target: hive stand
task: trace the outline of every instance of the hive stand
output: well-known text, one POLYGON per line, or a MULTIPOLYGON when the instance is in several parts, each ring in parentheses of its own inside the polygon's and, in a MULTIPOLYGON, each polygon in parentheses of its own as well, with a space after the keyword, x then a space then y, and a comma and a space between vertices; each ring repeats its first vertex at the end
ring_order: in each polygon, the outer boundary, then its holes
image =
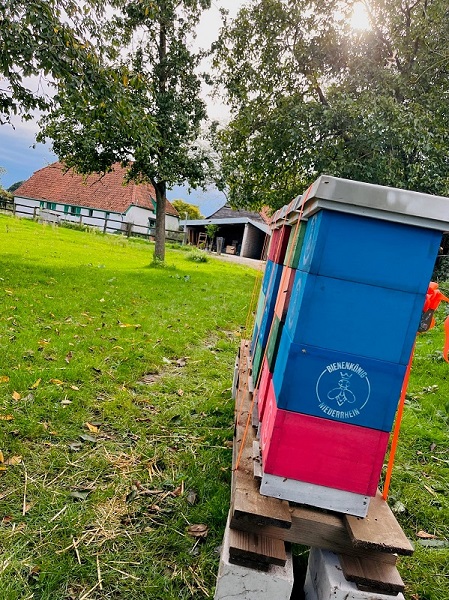
MULTIPOLYGON (((288 566, 289 555, 285 548, 285 543, 296 543, 331 552, 337 556, 346 581, 351 582, 355 590, 365 591, 359 598, 377 598, 368 594, 380 594, 400 599, 404 584, 396 567, 398 557, 413 554, 413 547, 380 494, 371 500, 367 516, 363 518, 318 509, 261 495, 259 491, 259 480, 255 475, 261 471, 256 427, 250 425, 245 433, 248 418, 257 426, 257 413, 254 409, 253 395, 254 391, 251 375, 250 342, 242 340, 236 364, 234 383, 236 406, 236 416, 233 455, 233 470, 230 513, 225 535, 226 545, 223 549, 220 572, 224 562, 266 574, 271 565, 282 567, 288 566), (237 469, 237 456, 241 454, 237 469)), ((223 600, 229 596, 223 592, 223 586, 219 572, 215 600, 223 600)), ((243 593, 239 595, 237 586, 232 597, 236 600, 250 598, 243 593)), ((227 574, 227 584, 232 580, 229 568, 227 574)), ((278 593, 278 600, 288 596, 278 593)))

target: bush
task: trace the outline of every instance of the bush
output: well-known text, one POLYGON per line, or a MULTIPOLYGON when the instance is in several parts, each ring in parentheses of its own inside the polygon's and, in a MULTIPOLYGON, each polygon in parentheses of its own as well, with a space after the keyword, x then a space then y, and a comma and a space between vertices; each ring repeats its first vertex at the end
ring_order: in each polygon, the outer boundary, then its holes
POLYGON ((199 251, 194 251, 187 257, 187 261, 188 260, 199 263, 204 263, 208 262, 208 260, 207 256, 203 253, 199 251))
POLYGON ((86 225, 70 221, 60 221, 58 226, 63 227, 69 229, 81 231, 85 232, 89 231, 93 231, 95 229, 86 225))

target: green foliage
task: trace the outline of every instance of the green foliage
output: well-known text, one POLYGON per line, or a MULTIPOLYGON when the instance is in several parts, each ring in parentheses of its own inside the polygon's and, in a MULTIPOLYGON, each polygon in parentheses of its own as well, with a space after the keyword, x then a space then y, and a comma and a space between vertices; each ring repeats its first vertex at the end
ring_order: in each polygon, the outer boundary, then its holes
POLYGON ((97 229, 99 228, 90 227, 81 223, 78 223, 70 221, 65 221, 63 220, 59 222, 59 226, 64 228, 69 229, 86 232, 90 231, 93 233, 99 233, 101 232, 97 229))
POLYGON ((97 63, 103 49, 92 43, 92 36, 100 35, 101 27, 102 2, 91 1, 81 4, 71 0, 4 0, 0 6, 1 39, 0 44, 0 74, 5 82, 0 91, 0 124, 8 122, 12 114, 20 114, 26 119, 32 118, 31 112, 35 109, 48 110, 52 104, 51 95, 47 94, 44 86, 38 85, 36 90, 32 90, 32 76, 51 76, 57 81, 64 81, 67 89, 74 91, 81 85, 90 85, 93 92, 102 83, 102 75, 97 63))
POLYGON ((216 235, 220 228, 217 224, 210 224, 205 226, 206 233, 209 239, 212 240, 214 239, 216 235))
POLYGON ((214 132, 215 145, 221 155, 224 181, 228 188, 230 201, 237 206, 281 206, 303 191, 321 173, 442 195, 449 192, 449 168, 446 158, 449 149, 447 136, 448 118, 446 98, 449 88, 445 71, 448 55, 444 41, 449 34, 446 3, 442 0, 419 0, 411 4, 398 1, 373 0, 368 5, 371 29, 355 30, 349 26, 353 2, 344 0, 334 3, 305 0, 254 0, 242 8, 234 21, 226 21, 219 40, 215 46, 215 61, 218 82, 224 87, 233 111, 233 118, 228 126, 214 132))
POLYGON ((178 212, 180 216, 181 221, 186 218, 186 213, 188 220, 198 220, 202 218, 201 212, 197 206, 188 203, 180 199, 173 200, 171 203, 178 212))
POLYGON ((161 0, 149 2, 114 0, 114 12, 105 12, 101 38, 97 38, 97 43, 104 43, 109 50, 101 59, 102 79, 93 87, 81 80, 79 87, 68 86, 63 78, 58 80, 54 109, 43 120, 44 129, 38 139, 52 138, 55 152, 67 165, 82 173, 107 171, 113 163, 120 162, 129 166, 129 180, 152 182, 156 192, 156 237, 155 254, 159 259, 164 260, 166 187, 186 183, 193 187, 203 184, 212 163, 205 151, 196 143, 199 136, 201 123, 206 117, 205 105, 200 96, 201 81, 197 73, 200 56, 190 51, 189 46, 202 11, 210 6, 210 0, 161 0))
POLYGON ((11 193, 12 193, 16 191, 24 182, 23 180, 14 183, 6 190, 11 193))
POLYGON ((188 260, 192 262, 200 263, 204 263, 208 262, 208 258, 205 253, 198 250, 193 250, 192 252, 188 254, 187 259, 188 260))

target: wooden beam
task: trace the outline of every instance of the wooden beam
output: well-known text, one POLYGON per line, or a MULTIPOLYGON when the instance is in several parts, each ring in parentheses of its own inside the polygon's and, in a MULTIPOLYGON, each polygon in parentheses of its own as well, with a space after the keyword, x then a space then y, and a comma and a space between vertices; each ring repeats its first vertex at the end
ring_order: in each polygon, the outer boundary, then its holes
POLYGON ((395 518, 387 503, 378 490, 377 496, 371 499, 367 516, 362 518, 346 515, 345 522, 351 540, 355 548, 367 548, 381 551, 392 552, 403 555, 411 555, 415 550, 395 518))
POLYGON ((371 591, 390 594, 396 594, 404 591, 405 587, 404 583, 398 571, 395 566, 366 558, 361 558, 357 556, 350 556, 340 555, 339 558, 345 578, 349 581, 353 582, 362 589, 368 588, 371 591))

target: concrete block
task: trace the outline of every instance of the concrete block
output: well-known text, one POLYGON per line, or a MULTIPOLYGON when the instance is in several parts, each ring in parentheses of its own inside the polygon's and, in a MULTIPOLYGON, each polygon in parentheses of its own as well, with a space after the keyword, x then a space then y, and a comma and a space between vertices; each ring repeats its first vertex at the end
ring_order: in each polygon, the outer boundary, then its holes
POLYGON ((338 556, 334 553, 316 548, 312 548, 310 552, 308 566, 304 588, 305 600, 405 600, 402 593, 394 595, 359 590, 355 584, 346 580, 343 573, 338 556))
POLYGON ((228 521, 223 542, 214 600, 274 600, 290 600, 293 587, 293 566, 291 553, 287 553, 287 561, 284 567, 270 565, 267 571, 261 571, 247 567, 231 564, 229 560, 229 519, 228 521))

